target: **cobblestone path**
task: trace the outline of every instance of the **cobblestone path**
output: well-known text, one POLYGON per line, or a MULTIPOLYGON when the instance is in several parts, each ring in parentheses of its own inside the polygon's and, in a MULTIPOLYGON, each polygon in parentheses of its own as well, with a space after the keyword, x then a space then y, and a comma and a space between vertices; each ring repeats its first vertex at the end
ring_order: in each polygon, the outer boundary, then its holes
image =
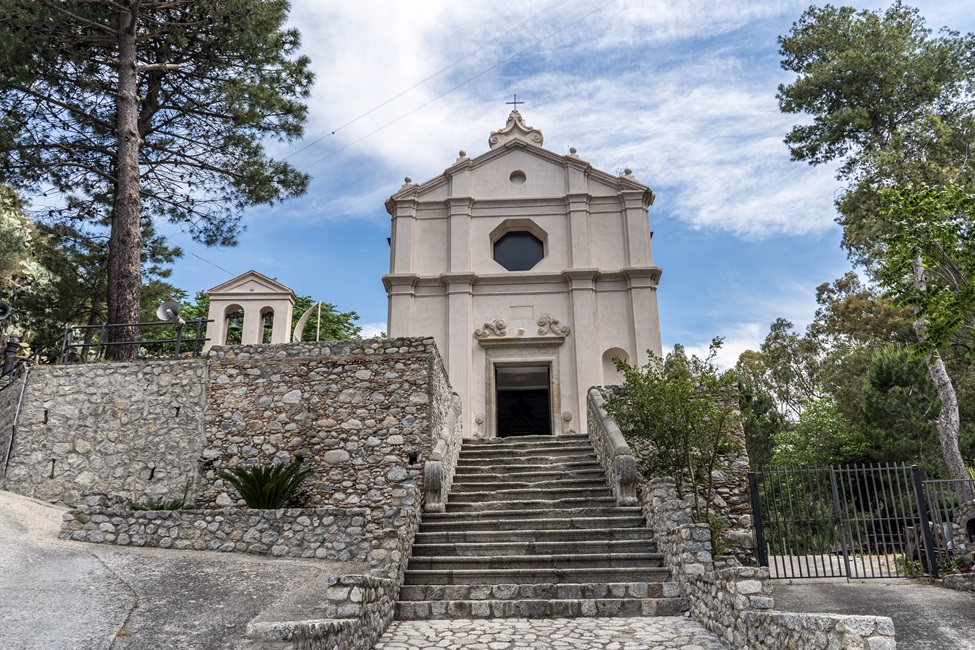
POLYGON ((688 618, 673 616, 654 617, 543 619, 469 619, 394 621, 373 650, 697 650, 722 650, 723 646, 698 623, 688 618))

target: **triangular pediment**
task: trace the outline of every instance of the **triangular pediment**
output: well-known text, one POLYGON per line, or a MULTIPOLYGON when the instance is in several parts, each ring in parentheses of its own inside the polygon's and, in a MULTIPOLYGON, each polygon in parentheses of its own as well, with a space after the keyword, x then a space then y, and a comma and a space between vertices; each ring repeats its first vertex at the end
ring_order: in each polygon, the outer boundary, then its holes
POLYGON ((210 297, 219 296, 225 297, 240 295, 251 296, 260 295, 265 296, 272 295, 289 296, 293 300, 295 296, 293 291, 288 287, 254 270, 250 270, 209 290, 210 297))
MULTIPOLYGON (((558 195, 559 191, 552 189, 565 187, 569 184, 564 180, 571 170, 584 175, 588 182, 589 193, 593 195, 614 195, 622 191, 646 192, 647 204, 652 203, 653 195, 650 188, 636 180, 629 171, 623 175, 612 174, 593 168, 591 164, 580 158, 572 148, 567 156, 542 148, 539 141, 531 140, 536 130, 523 128, 516 121, 509 137, 499 142, 491 142, 492 149, 472 158, 463 153, 456 162, 442 173, 422 183, 413 183, 411 178, 387 201, 387 209, 391 210, 394 201, 438 201, 457 194, 457 186, 451 191, 451 180, 466 174, 473 178, 464 185, 469 189, 471 198, 478 199, 531 197, 513 188, 511 192, 504 191, 510 172, 517 170, 545 179, 544 190, 535 189, 533 197, 558 195), (476 190, 486 187, 490 189, 483 193, 476 190), (485 175, 491 179, 484 183, 485 175)), ((492 138, 499 133, 494 131, 492 138)))

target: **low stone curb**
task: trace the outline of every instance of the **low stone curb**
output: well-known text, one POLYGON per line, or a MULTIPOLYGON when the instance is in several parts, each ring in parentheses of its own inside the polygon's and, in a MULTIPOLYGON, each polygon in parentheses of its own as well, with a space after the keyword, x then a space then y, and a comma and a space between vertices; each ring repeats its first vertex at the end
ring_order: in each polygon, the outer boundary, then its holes
POLYGON ((202 550, 366 563, 375 575, 395 577, 409 552, 407 540, 412 540, 420 520, 415 508, 324 508, 259 510, 241 509, 132 511, 121 498, 98 495, 87 499, 85 504, 65 514, 60 535, 62 539, 128 546, 142 546, 188 550, 202 550))

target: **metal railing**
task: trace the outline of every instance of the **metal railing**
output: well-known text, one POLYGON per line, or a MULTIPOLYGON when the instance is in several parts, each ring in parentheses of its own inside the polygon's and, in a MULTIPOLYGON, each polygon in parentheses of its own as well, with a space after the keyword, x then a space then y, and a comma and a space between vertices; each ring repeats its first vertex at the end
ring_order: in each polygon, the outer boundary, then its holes
POLYGON ((190 321, 162 321, 121 324, 108 324, 85 326, 74 326, 66 329, 62 342, 59 357, 59 364, 92 362, 102 360, 108 348, 112 346, 129 345, 139 345, 139 358, 158 358, 171 356, 175 359, 182 355, 201 356, 204 343, 208 340, 205 335, 206 324, 213 321, 202 318, 190 321), (110 329, 137 327, 140 335, 136 340, 110 341, 106 338, 110 329), (166 338, 145 338, 141 335, 150 328, 174 328, 175 334, 166 338), (75 342, 78 337, 81 342, 75 342))

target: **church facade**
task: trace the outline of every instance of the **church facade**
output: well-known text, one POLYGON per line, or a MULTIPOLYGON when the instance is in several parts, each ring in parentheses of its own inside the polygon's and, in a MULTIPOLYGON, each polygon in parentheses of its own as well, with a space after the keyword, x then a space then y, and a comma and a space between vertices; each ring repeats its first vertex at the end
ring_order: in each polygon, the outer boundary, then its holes
POLYGON ((490 134, 488 151, 472 159, 464 153, 439 176, 415 185, 410 179, 385 203, 392 220, 390 272, 383 278, 389 301, 388 336, 433 336, 443 357, 449 379, 463 403, 465 437, 483 437, 580 432, 585 430, 585 396, 589 386, 618 383, 613 357, 644 364, 649 350, 661 354, 656 288, 662 271, 653 264, 648 210, 655 195, 628 172, 619 177, 593 168, 574 152, 564 156, 542 148, 543 134, 526 123, 516 108, 503 128, 490 134))

